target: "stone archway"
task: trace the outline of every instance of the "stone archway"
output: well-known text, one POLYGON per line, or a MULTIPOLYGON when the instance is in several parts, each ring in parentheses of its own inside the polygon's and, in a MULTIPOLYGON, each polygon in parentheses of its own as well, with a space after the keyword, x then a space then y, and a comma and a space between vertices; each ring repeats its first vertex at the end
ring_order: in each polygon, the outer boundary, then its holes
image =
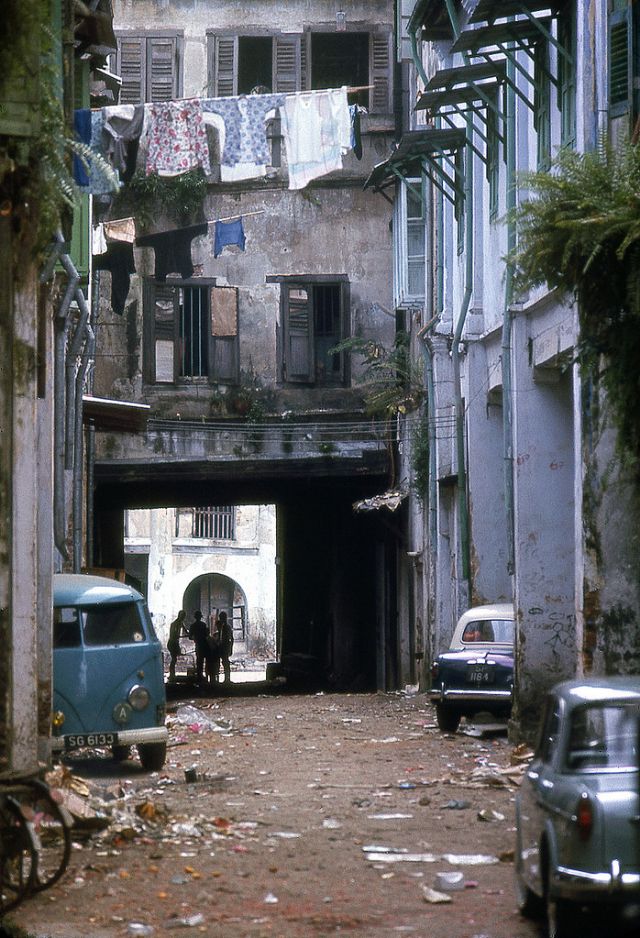
POLYGON ((185 590, 182 607, 187 611, 187 617, 190 622, 193 610, 200 609, 211 630, 219 612, 225 611, 234 631, 234 656, 245 654, 247 650, 248 612, 245 594, 239 584, 229 577, 216 573, 209 573, 196 577, 185 590))

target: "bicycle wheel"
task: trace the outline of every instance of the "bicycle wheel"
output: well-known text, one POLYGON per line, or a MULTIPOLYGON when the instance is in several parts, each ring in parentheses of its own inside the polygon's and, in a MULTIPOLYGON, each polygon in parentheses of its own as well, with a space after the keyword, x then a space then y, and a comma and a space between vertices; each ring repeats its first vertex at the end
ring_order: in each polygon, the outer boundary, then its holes
POLYGON ((36 874, 37 858, 37 850, 32 832, 24 817, 20 805, 11 795, 0 795, 0 914, 18 906, 33 889, 36 874))
POLYGON ((37 778, 24 783, 20 787, 20 793, 15 796, 19 801, 22 814, 32 831, 33 838, 37 848, 37 862, 33 885, 34 891, 44 890, 58 881, 67 868, 71 850, 71 834, 72 818, 62 803, 62 799, 56 791, 37 778))

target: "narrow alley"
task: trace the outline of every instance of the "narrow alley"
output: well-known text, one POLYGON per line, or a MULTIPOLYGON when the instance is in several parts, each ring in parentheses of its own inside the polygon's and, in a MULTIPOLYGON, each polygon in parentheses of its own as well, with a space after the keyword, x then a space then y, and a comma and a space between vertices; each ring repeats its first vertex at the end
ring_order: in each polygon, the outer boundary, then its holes
POLYGON ((164 771, 149 776, 134 759, 120 764, 94 753, 66 760, 66 777, 58 770, 57 778, 76 814, 86 813, 74 829, 74 847, 68 872, 56 886, 28 900, 4 923, 18 925, 35 938, 120 938, 137 935, 161 936, 174 929, 212 936, 276 936, 286 938, 340 934, 377 938, 406 934, 436 938, 535 938, 539 928, 517 915, 513 889, 513 798, 527 756, 508 743, 505 734, 468 730, 449 737, 436 728, 433 709, 424 695, 408 692, 368 695, 252 695, 245 684, 241 696, 172 700, 169 713, 170 749, 164 771))

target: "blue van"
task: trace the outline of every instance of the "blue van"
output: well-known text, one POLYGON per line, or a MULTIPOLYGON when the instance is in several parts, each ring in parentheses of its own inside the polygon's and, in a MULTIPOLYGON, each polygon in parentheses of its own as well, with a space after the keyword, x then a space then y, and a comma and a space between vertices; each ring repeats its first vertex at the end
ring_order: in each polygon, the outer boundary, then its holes
POLYGON ((162 649, 154 630, 145 600, 135 589, 111 579, 81 574, 55 574, 54 579, 53 664, 53 749, 69 751, 86 747, 110 747, 116 760, 126 758, 132 745, 136 746, 143 768, 149 771, 160 770, 165 763, 168 732, 165 723, 166 705, 162 649))

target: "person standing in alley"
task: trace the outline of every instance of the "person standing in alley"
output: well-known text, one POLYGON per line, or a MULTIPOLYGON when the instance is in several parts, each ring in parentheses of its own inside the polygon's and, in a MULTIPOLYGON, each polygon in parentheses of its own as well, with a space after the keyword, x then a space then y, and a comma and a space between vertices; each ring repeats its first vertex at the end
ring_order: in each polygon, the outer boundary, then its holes
POLYGON ((208 649, 207 643, 208 635, 208 628, 200 610, 194 611, 194 620, 191 624, 188 630, 188 634, 195 644, 196 670, 196 682, 201 684, 204 678, 203 671, 208 649))
POLYGON ((170 656, 169 680, 174 682, 176 678, 176 665, 178 656, 183 653, 180 644, 180 639, 183 634, 187 634, 185 626, 186 613, 184 610, 180 610, 176 618, 170 625, 169 636, 167 646, 170 656))
POLYGON ((233 631, 232 627, 228 622, 227 613, 223 611, 217 616, 215 632, 218 642, 220 658, 223 667, 225 683, 230 682, 230 659, 233 649, 233 631))

